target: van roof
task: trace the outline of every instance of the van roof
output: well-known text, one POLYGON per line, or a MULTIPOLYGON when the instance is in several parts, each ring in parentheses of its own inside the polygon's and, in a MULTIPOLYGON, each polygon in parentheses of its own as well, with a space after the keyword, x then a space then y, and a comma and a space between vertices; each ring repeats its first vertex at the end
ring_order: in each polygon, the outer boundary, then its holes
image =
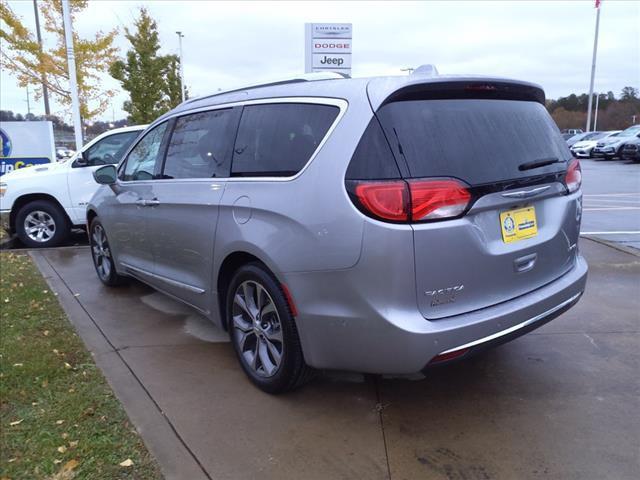
POLYGON ((285 97, 317 97, 340 98, 347 100, 368 95, 372 108, 377 109, 390 95, 399 90, 419 85, 428 84, 470 82, 497 83, 522 87, 536 91, 536 100, 544 102, 544 93, 541 87, 536 84, 513 79, 485 76, 459 75, 434 75, 430 76, 414 74, 394 76, 358 78, 343 78, 339 76, 327 79, 306 79, 302 76, 286 80, 242 88, 187 100, 163 117, 182 112, 213 106, 258 99, 285 97))

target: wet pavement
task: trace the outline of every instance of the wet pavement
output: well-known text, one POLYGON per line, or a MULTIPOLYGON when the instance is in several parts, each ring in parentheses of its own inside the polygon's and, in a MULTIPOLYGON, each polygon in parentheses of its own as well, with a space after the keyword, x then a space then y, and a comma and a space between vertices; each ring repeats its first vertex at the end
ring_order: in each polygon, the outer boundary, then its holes
POLYGON ((114 290, 101 285, 95 275, 87 247, 33 252, 34 257, 129 414, 168 478, 387 479, 558 479, 640 479, 640 257, 583 239, 580 246, 591 267, 586 294, 576 307, 540 329, 478 357, 422 375, 394 378, 335 372, 325 373, 302 389, 287 395, 269 396, 249 384, 235 358, 226 335, 194 311, 137 282, 114 290))

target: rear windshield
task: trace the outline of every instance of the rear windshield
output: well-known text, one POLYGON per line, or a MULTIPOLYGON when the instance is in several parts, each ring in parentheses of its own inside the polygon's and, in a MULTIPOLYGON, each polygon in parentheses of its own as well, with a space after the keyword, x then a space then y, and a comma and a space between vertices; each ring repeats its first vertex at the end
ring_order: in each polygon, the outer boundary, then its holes
POLYGON ((484 99, 453 99, 449 100, 416 100, 396 102, 384 105, 377 113, 396 157, 405 158, 411 177, 455 177, 474 185, 479 185, 564 171, 571 154, 557 127, 543 105, 532 101, 484 99), (520 169, 523 164, 533 164, 556 159, 560 162, 536 168, 520 169))

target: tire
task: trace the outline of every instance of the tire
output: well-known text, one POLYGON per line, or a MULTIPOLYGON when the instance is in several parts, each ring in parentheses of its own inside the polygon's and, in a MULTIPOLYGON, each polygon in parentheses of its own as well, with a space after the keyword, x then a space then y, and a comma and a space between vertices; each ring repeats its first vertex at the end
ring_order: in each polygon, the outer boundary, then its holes
POLYGON ((30 248, 37 248, 54 247, 59 245, 65 241, 70 235, 71 225, 68 218, 63 210, 56 204, 50 201, 44 200, 36 200, 26 204, 20 208, 16 216, 15 225, 15 229, 18 237, 23 244, 30 248))
POLYGON ((267 393, 276 394, 293 390, 304 384, 313 376, 314 370, 307 366, 304 360, 301 346, 295 322, 282 288, 270 272, 261 264, 256 262, 244 265, 236 271, 228 287, 226 297, 226 315, 229 333, 234 350, 245 373, 256 386, 267 393), (245 299, 250 298, 248 305, 245 299))
POLYGON ((127 282, 127 278, 120 275, 116 272, 115 264, 104 228, 98 218, 94 218, 90 224, 89 233, 89 239, 92 257, 97 276, 103 284, 112 287, 122 285, 127 282))

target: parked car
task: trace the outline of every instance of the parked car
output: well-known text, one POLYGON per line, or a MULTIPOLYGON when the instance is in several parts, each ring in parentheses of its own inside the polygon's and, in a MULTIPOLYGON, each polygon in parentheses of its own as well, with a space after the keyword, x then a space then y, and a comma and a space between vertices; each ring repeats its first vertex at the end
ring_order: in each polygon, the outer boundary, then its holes
POLYGON ((586 132, 580 133, 569 138, 566 142, 569 147, 571 147, 576 143, 580 141, 588 140, 600 134, 602 132, 598 131, 593 131, 591 132, 586 132))
POLYGON ((58 161, 70 158, 75 154, 75 151, 65 147, 56 147, 56 157, 57 161, 58 161))
POLYGON ((634 138, 640 137, 640 125, 636 125, 628 128, 619 133, 616 137, 611 137, 598 141, 596 145, 592 150, 592 156, 595 158, 604 158, 606 161, 621 156, 622 146, 628 141, 634 138))
POLYGON ((570 134, 574 135, 578 134, 583 133, 583 130, 581 129, 565 129, 560 133, 565 134, 570 134))
POLYGON ((597 132, 597 135, 592 136, 587 140, 582 140, 576 143, 571 146, 570 150, 575 157, 580 158, 587 158, 591 157, 592 150, 600 140, 617 136, 621 131, 619 130, 613 130, 615 131, 597 132))
POLYGON ((187 101, 149 126, 118 165, 99 168, 93 176, 102 185, 86 209, 96 275, 106 285, 117 285, 130 275, 196 308, 229 333, 240 364, 252 382, 267 392, 283 392, 302 384, 315 369, 336 369, 375 373, 409 373, 456 360, 539 327, 575 304, 584 290, 588 266, 577 248, 581 215, 581 171, 544 106, 544 91, 534 84, 505 79, 413 75, 398 77, 281 82, 187 101))
POLYGON ((640 162, 640 138, 635 137, 631 139, 626 142, 622 148, 621 157, 624 160, 629 160, 635 163, 640 162))
POLYGON ((63 242, 68 236, 72 228, 84 226, 86 218, 85 212, 87 203, 99 186, 93 179, 93 171, 104 165, 117 163, 128 148, 145 126, 136 126, 116 129, 104 133, 85 145, 80 153, 71 158, 55 163, 34 166, 15 170, 2 176, 0 180, 0 220, 2 225, 11 235, 16 234, 23 244, 31 248, 56 246, 63 242))

